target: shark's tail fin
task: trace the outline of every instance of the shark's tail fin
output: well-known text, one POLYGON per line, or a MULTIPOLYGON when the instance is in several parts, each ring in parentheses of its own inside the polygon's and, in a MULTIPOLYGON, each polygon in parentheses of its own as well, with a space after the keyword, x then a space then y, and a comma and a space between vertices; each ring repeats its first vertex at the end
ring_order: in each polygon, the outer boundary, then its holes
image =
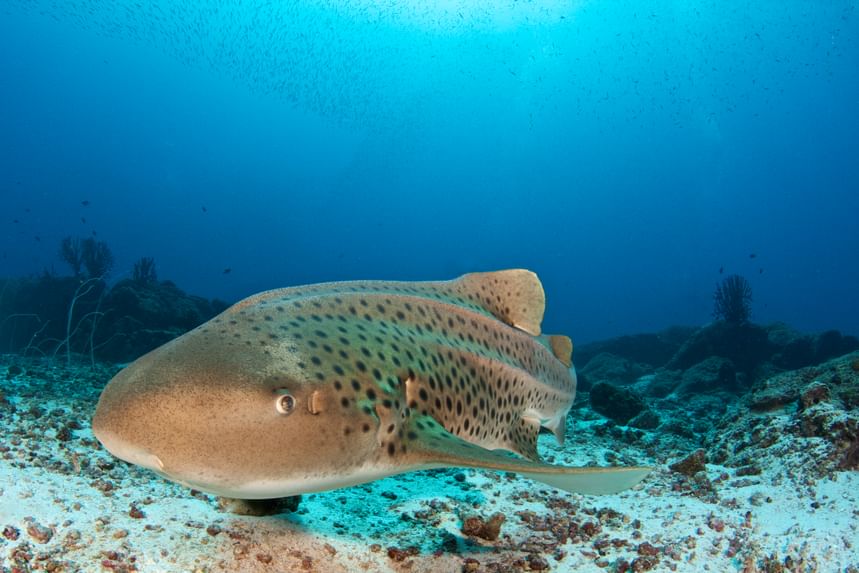
POLYGON ((648 467, 568 467, 546 464, 521 458, 502 450, 490 450, 468 442, 450 433, 430 416, 410 416, 407 420, 408 430, 413 439, 409 446, 411 462, 428 467, 450 466, 457 467, 471 467, 513 472, 568 492, 596 495, 616 493, 636 485, 652 470, 648 467))
POLYGON ((646 467, 634 466, 630 467, 597 467, 565 468, 563 473, 550 473, 525 471, 519 472, 524 476, 534 480, 568 492, 594 495, 611 494, 619 492, 634 486, 646 477, 652 468, 646 467))

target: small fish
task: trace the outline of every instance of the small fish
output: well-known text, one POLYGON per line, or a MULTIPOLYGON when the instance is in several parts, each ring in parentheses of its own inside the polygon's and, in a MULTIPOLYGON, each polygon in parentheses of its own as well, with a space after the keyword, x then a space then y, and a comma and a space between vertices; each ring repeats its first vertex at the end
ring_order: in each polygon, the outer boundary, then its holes
POLYGON ((86 207, 90 205, 91 204, 89 200, 82 200, 81 203, 82 206, 86 207))
POLYGON ((720 266, 719 270, 719 274, 723 274, 724 271, 724 267, 722 266, 720 266))
POLYGON ((83 224, 86 224, 86 218, 82 217, 80 219, 83 224))
POLYGON ((207 213, 207 209, 206 206, 201 206, 202 212, 207 213))
POLYGON ((750 259, 754 259, 757 258, 757 254, 755 253, 751 253, 749 256, 750 259))
POLYGON ((223 274, 230 274, 232 269, 228 267, 223 270, 223 274))
POLYGON ((35 241, 37 242, 41 242, 41 240, 40 236, 34 236, 35 241))
POLYGON ((238 499, 268 499, 345 487, 408 471, 445 467, 469 467, 514 472, 563 490, 591 494, 613 493, 635 485, 649 473, 649 467, 563 467, 541 462, 536 441, 541 428, 549 429, 562 444, 566 418, 575 398, 576 377, 572 362, 572 342, 565 336, 540 335, 546 297, 539 279, 526 269, 467 274, 453 281, 421 282, 359 281, 321 284, 267 291, 240 301, 217 317, 140 358, 115 376, 103 390, 91 425, 95 436, 113 455, 192 488, 238 499))
POLYGON ((763 268, 759 268, 759 274, 763 274, 764 271, 763 268))

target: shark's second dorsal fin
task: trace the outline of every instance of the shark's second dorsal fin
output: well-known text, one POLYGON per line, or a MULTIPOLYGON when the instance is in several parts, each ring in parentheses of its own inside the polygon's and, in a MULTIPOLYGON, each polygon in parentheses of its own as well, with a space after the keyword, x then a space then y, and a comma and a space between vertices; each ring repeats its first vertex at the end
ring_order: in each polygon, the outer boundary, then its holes
POLYGON ((568 336, 562 335, 549 335, 548 337, 551 350, 555 356, 557 358, 568 367, 572 367, 572 357, 573 345, 571 340, 568 336))
POLYGON ((456 291, 478 304, 501 321, 535 336, 540 334, 541 324, 545 308, 545 295, 540 281, 535 273, 524 269, 507 270, 465 274, 454 281, 456 291))

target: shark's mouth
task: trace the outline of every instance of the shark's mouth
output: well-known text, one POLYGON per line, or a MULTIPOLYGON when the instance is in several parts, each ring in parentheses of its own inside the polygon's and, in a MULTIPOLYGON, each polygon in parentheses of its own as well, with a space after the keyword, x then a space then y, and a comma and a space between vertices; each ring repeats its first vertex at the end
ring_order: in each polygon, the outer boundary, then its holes
POLYGON ((128 443, 112 432, 101 430, 93 433, 95 433, 96 437, 101 443, 112 455, 129 463, 141 466, 152 470, 166 477, 164 465, 161 459, 156 455, 143 448, 133 446, 128 443))

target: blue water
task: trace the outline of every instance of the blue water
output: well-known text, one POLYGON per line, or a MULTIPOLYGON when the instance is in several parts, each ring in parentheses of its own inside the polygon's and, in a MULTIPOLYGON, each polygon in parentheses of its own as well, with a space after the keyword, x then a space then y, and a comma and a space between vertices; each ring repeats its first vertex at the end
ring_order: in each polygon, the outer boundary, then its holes
POLYGON ((68 270, 57 256, 59 241, 70 234, 107 240, 117 259, 112 279, 126 278, 139 256, 154 256, 160 276, 195 294, 234 300, 261 290, 294 284, 356 278, 441 279, 472 271, 525 266, 538 272, 549 295, 545 331, 569 333, 576 342, 711 320, 713 287, 725 274, 741 273, 753 284, 755 322, 785 321, 800 329, 859 331, 859 224, 859 15, 856 1, 808 2, 516 2, 490 10, 467 0, 438 3, 398 2, 396 8, 376 9, 369 0, 332 3, 236 3, 218 11, 216 2, 29 2, 6 0, 0 14, 0 276, 68 270))

